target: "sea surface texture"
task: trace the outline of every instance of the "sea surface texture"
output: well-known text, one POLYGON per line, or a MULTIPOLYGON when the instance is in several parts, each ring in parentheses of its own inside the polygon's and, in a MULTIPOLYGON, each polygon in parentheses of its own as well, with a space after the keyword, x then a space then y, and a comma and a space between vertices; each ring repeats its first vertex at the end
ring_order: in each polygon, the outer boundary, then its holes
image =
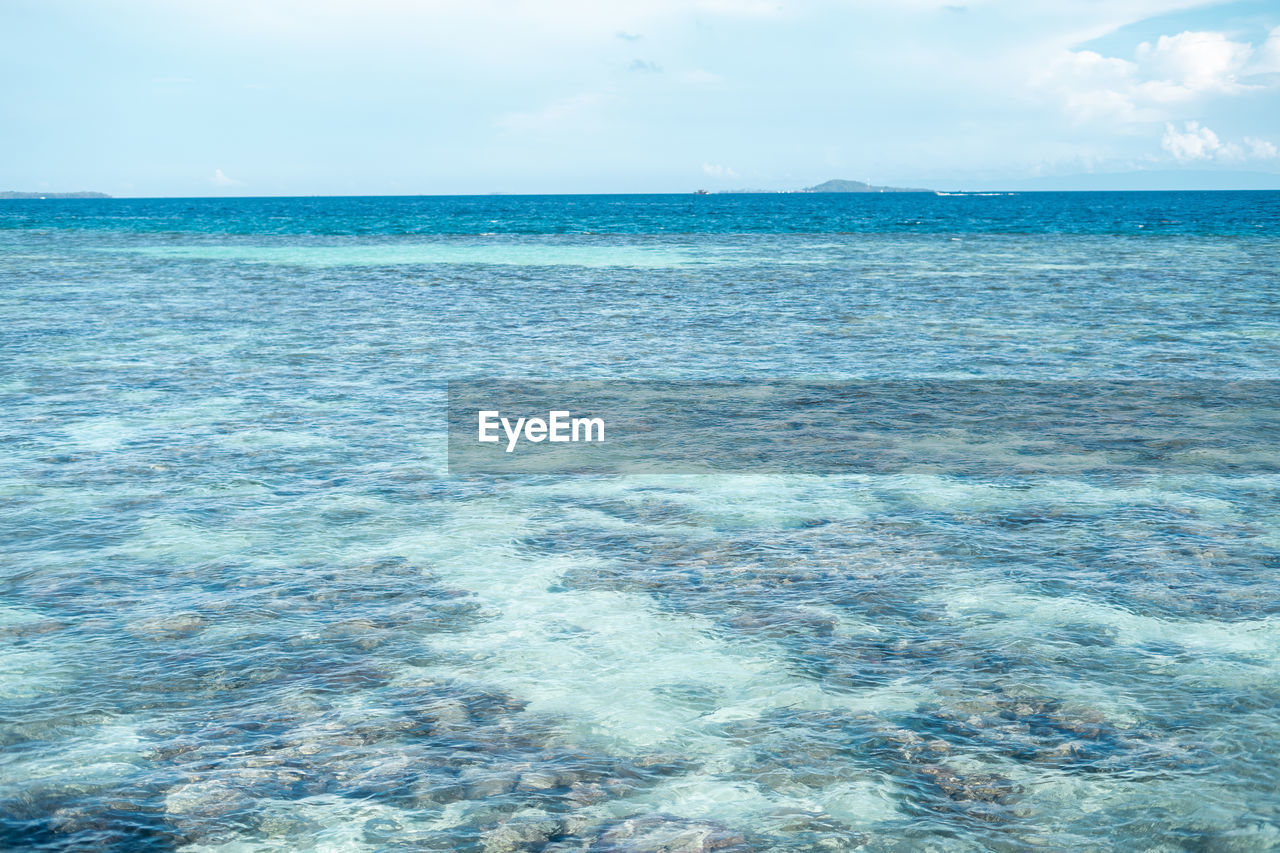
POLYGON ((1274 402, 1214 410, 1220 391, 1280 380, 1280 193, 1049 193, 993 196, 813 195, 0 201, 0 849, 135 851, 834 851, 1252 851, 1280 849, 1280 466, 1274 402), (1229 422, 1230 443, 1092 441, 1086 424, 1072 453, 989 443, 979 459, 937 453, 937 427, 902 434, 922 448, 872 472, 736 471, 615 476, 452 474, 446 469, 446 381, 479 377, 557 380, 784 380, 946 384, 991 379, 1056 383, 1086 399, 1091 381, 1152 382, 1229 422))

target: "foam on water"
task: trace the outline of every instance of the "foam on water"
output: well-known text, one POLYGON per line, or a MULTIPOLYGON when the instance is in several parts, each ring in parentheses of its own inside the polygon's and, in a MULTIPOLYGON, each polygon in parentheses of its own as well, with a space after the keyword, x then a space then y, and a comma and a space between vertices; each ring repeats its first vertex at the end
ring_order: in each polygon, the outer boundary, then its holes
POLYGON ((1010 586, 1003 588, 988 587, 980 592, 953 589, 938 600, 960 619, 970 613, 999 614, 1001 618, 995 621, 982 620, 975 628, 992 636, 1027 637, 1026 621, 1041 628, 1077 623, 1115 629, 1119 643, 1135 646, 1151 643, 1172 643, 1185 647, 1199 655, 1220 656, 1243 655, 1250 657, 1272 677, 1280 673, 1280 619, 1274 617, 1225 623, 1215 620, 1168 619, 1142 615, 1105 603, 1027 595, 1010 586))

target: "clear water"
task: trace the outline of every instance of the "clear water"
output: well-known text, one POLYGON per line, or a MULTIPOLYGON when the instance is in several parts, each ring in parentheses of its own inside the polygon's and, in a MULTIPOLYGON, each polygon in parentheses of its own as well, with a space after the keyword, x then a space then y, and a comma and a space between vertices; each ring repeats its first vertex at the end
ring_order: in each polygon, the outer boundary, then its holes
POLYGON ((0 203, 0 437, 0 848, 138 850, 1260 850, 1280 848, 1280 510, 1276 450, 1264 443, 1231 457, 1134 466, 1086 458, 989 479, 946 467, 861 475, 737 474, 660 477, 449 477, 445 470, 444 381, 451 377, 1179 379, 1209 392, 1224 379, 1280 379, 1280 193, 933 195, 38 201, 0 203))

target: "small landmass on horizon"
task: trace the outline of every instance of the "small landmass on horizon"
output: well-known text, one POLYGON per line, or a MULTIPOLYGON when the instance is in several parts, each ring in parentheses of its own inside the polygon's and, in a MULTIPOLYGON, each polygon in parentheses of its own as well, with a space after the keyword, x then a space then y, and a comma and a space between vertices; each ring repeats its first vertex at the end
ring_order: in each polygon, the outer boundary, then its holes
POLYGON ((104 199, 113 197, 105 193, 88 191, 68 192, 26 192, 9 190, 11 191, 0 191, 0 199, 104 199))
POLYGON ((999 180, 968 179, 944 182, 944 190, 879 186, 860 181, 830 180, 815 186, 792 190, 744 189, 720 191, 726 193, 805 193, 940 192, 944 194, 965 194, 977 192, 1010 192, 1033 191, 1055 192, 1074 191, 1189 191, 1234 190, 1280 190, 1280 173, 1237 170, 1180 170, 1144 170, 1119 173, 1096 173, 999 180))
POLYGON ((898 187, 874 185, 867 182, 837 179, 832 179, 817 185, 796 190, 784 190, 780 191, 748 189, 720 191, 724 193, 763 193, 774 192, 797 193, 883 193, 887 192, 930 193, 935 191, 931 189, 898 187))
POLYGON ((934 192, 934 190, 919 188, 910 188, 873 185, 867 182, 833 179, 817 185, 799 190, 799 192, 814 193, 851 193, 874 192, 934 192))

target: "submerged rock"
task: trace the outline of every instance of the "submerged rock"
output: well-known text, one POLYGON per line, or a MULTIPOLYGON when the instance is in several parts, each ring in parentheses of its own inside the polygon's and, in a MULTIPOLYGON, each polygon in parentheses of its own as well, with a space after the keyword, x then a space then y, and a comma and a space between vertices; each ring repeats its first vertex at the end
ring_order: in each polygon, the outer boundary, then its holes
POLYGON ((919 769, 920 774, 931 781, 944 793, 953 800, 964 801, 1002 802, 1014 792, 1014 787, 1011 781, 1003 777, 985 774, 963 775, 944 765, 927 765, 919 769))
POLYGON ((131 624, 125 630, 136 637, 157 642, 179 639, 203 630, 208 623, 204 616, 195 613, 185 612, 156 617, 131 624))
POLYGON ((171 815, 193 818, 210 818, 221 817, 252 808, 253 802, 243 790, 222 780, 206 780, 187 783, 171 788, 164 799, 164 811, 171 815))
POLYGON ((524 791, 546 791, 560 787, 560 779, 553 773, 536 770, 520 773, 517 789, 524 791))
POLYGON ((711 822, 683 819, 662 815, 646 815, 628 819, 613 825, 600 834, 590 849, 602 853, 699 853, 745 847, 746 837, 711 822))
POLYGON ((484 853, 513 853, 517 851, 540 848, 561 831, 561 823, 545 811, 531 809, 515 812, 509 819, 482 835, 482 844, 484 853))

